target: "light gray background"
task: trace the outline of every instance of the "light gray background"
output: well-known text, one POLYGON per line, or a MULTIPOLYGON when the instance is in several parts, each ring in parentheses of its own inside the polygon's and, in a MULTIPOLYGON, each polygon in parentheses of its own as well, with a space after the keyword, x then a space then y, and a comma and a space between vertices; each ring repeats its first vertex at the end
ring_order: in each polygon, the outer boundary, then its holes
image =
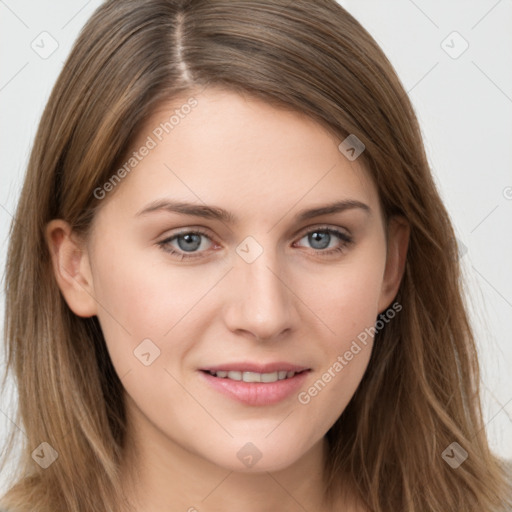
MULTIPOLYGON (((369 30, 391 60, 411 98, 421 123, 430 162, 441 192, 452 217, 463 250, 462 257, 468 284, 468 295, 481 355, 485 421, 492 450, 502 457, 512 458, 512 345, 511 341, 512 311, 512 0, 414 0, 340 0, 342 4, 369 30)), ((0 172, 0 266, 4 268, 8 228, 14 211, 30 149, 43 108, 63 63, 80 29, 100 2, 96 0, 50 1, 0 0, 0 107, 1 111, 0 140, 1 161, 0 172), (48 56, 53 44, 58 43, 58 48, 48 56)), ((10 385, 0 402, 0 447, 4 446, 5 433, 15 402, 10 385)), ((2 292, 0 303, 3 312, 4 297, 2 292)))

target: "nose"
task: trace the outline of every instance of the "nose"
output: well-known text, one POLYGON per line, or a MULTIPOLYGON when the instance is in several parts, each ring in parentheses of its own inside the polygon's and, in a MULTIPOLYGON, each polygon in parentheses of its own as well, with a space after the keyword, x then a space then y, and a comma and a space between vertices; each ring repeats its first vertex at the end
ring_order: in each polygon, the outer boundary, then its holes
POLYGON ((299 316, 296 308, 298 299, 290 283, 286 273, 278 263, 276 257, 269 250, 262 253, 254 262, 248 263, 237 256, 235 267, 230 273, 229 292, 229 298, 224 311, 225 323, 232 332, 249 336, 262 340, 272 340, 297 327, 299 316))

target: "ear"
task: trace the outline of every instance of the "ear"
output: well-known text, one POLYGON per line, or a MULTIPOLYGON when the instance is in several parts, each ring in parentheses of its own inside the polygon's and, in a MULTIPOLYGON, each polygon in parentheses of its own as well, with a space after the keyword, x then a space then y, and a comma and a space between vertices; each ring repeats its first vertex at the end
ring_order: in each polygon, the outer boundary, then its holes
POLYGON ((93 280, 88 255, 83 242, 72 230, 68 223, 58 218, 49 222, 46 227, 46 239, 51 255, 53 269, 57 283, 70 309, 77 315, 83 317, 91 317, 97 313, 97 303, 94 297, 93 280))
POLYGON ((400 216, 393 216, 388 222, 387 245, 387 254, 382 287, 379 302, 379 313, 385 311, 390 305, 392 301, 396 296, 404 273, 410 232, 410 226, 406 219, 400 216))

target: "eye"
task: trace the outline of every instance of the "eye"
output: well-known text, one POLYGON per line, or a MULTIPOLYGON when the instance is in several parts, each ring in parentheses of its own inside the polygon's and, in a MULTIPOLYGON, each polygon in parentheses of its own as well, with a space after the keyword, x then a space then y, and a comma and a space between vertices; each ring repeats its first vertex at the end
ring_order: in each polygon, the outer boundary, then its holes
POLYGON ((342 252, 353 242, 353 238, 350 235, 343 231, 329 227, 321 226, 323 227, 318 227, 305 233, 300 240, 306 239, 307 241, 315 251, 321 253, 322 256, 327 256, 342 252), (335 245, 331 245, 333 241, 335 245), (336 243, 336 238, 339 241, 336 243))
POLYGON ((200 256, 195 254, 199 248, 204 248, 204 244, 202 244, 202 237, 212 241, 208 234, 200 230, 194 230, 192 231, 185 231, 173 235, 158 243, 159 246, 165 251, 182 259, 192 258, 200 256), (171 244, 176 241, 177 246, 171 244))
MULTIPOLYGON (((212 245, 212 240, 207 233, 197 229, 197 230, 184 231, 173 235, 163 240, 157 244, 166 252, 182 260, 184 259, 200 257, 202 253, 206 251, 203 243, 203 239, 208 239, 212 245)), ((322 226, 305 232, 299 241, 306 239, 311 245, 315 252, 327 257, 344 251, 353 241, 352 237, 345 232, 329 227, 322 226)))

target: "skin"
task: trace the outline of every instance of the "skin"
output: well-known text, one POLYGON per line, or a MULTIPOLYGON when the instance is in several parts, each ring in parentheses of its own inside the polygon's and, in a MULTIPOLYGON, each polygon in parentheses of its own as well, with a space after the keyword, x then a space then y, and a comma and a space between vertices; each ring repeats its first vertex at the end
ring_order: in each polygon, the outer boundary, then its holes
MULTIPOLYGON (((379 206, 378 191, 359 159, 351 162, 337 149, 341 140, 310 118, 231 92, 208 88, 196 96, 198 104, 103 200, 87 241, 80 240, 65 221, 56 218, 46 226, 57 281, 70 308, 79 316, 98 316, 112 361, 125 389, 129 439, 123 471, 127 499, 140 511, 206 511, 331 510, 322 505, 321 473, 326 451, 325 433, 336 421, 357 389, 369 361, 372 339, 308 404, 300 404, 296 393, 275 405, 255 406, 239 403, 208 386, 198 368, 236 361, 286 361, 311 368, 301 392, 315 383, 394 300, 403 273, 409 233, 406 222, 394 219, 386 229, 379 206), (240 218, 237 224, 161 211, 136 215, 153 201, 163 198, 222 207, 240 218), (165 251, 159 243, 180 232, 200 228, 207 233, 193 257, 184 260, 165 251), (341 200, 361 201, 370 209, 353 208, 299 222, 297 212, 341 200), (161 352, 148 367, 133 355, 143 339, 150 339, 161 352), (250 264, 235 250, 250 235, 264 251, 250 264), (236 454, 249 442, 256 446, 262 457, 252 468, 243 464, 236 454), (330 227, 352 237, 350 244, 319 229, 330 227), (308 234, 319 230, 330 245, 325 249, 308 234), (326 256, 324 251, 340 247, 342 251, 326 256)), ((150 118, 133 146, 139 148, 155 128, 181 104, 175 100, 164 105, 150 118)), ((349 512, 363 509, 347 486, 347 498, 340 498, 336 505, 349 512)), ((166 247, 187 254, 183 238, 168 242, 166 247)))

